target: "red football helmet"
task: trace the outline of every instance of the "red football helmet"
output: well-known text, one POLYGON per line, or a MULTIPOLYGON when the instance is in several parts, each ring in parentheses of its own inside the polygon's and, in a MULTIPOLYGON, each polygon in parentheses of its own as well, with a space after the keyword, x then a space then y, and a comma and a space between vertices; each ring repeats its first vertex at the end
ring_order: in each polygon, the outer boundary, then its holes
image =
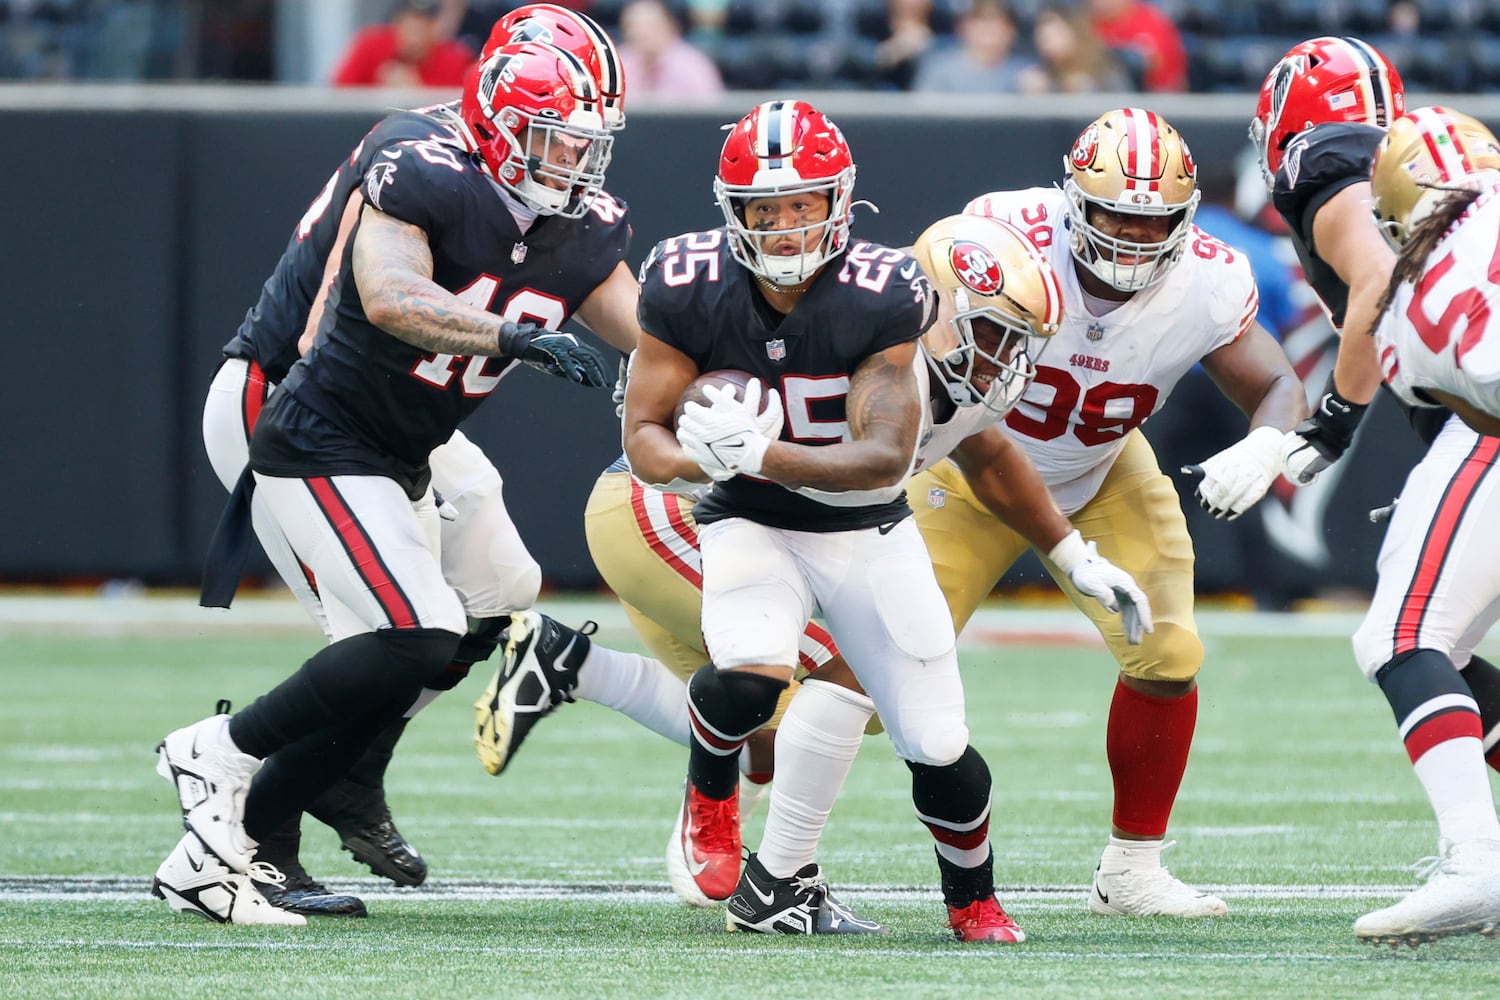
POLYGON ((1364 41, 1350 37, 1318 37, 1294 46, 1272 69, 1262 85, 1250 135, 1260 154, 1261 164, 1269 186, 1281 162, 1284 148, 1296 134, 1316 125, 1332 122, 1364 123, 1385 128, 1405 111, 1404 90, 1400 75, 1382 53, 1364 41))
POLYGON ((614 140, 603 121, 597 84, 583 63, 568 52, 535 41, 502 46, 468 72, 459 109, 486 171, 531 208, 543 214, 577 218, 585 214, 602 187, 614 140))
POLYGON ((735 259, 753 272, 781 285, 799 285, 848 245, 855 166, 848 146, 838 127, 814 107, 800 101, 776 100, 762 104, 732 127, 722 150, 714 191, 731 234, 730 247, 735 259), (745 221, 745 205, 749 200, 808 193, 820 193, 829 199, 827 220, 784 230, 752 230, 745 221), (761 248, 764 238, 788 234, 802 241, 802 252, 786 256, 764 253, 761 248))
POLYGON ((605 123, 612 129, 624 128, 625 78, 618 51, 609 36, 599 24, 583 13, 553 4, 537 3, 521 6, 503 16, 495 23, 481 53, 480 61, 486 60, 497 49, 505 45, 528 41, 542 42, 569 52, 582 61, 594 76, 601 94, 605 123))

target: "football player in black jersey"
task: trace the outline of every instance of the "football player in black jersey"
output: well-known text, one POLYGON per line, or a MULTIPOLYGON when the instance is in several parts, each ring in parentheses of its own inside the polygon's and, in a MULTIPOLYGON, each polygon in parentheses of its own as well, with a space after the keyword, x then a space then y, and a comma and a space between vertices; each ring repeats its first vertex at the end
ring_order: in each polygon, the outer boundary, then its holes
MULTIPOLYGON (((1378 559, 1379 578, 1369 611, 1353 638, 1356 662, 1387 698, 1409 758, 1439 821, 1441 861, 1426 885, 1400 902, 1357 919, 1353 929, 1360 940, 1413 943, 1483 929, 1483 910, 1474 905, 1475 882, 1494 884, 1497 852, 1486 843, 1494 836, 1494 807, 1485 765, 1485 746, 1491 747, 1490 764, 1500 769, 1500 671, 1471 653, 1482 632, 1467 634, 1473 617, 1434 609, 1468 607, 1475 596, 1463 577, 1465 530, 1484 533, 1494 518, 1479 504, 1500 448, 1442 410, 1427 409, 1412 421, 1431 447, 1412 472, 1388 526, 1378 559)), ((1400 76, 1381 53, 1359 39, 1323 37, 1299 44, 1272 69, 1263 85, 1251 134, 1260 149, 1274 203, 1290 228, 1308 278, 1341 331, 1337 366, 1316 413, 1288 436, 1283 447, 1288 476, 1306 482, 1342 455, 1382 378, 1371 334, 1395 259, 1371 212, 1372 159, 1388 128, 1405 110, 1400 76)))
POLYGON ((988 826, 991 775, 968 739, 953 629, 903 492, 922 434, 926 371, 916 345, 937 312, 933 289, 911 256, 849 237, 855 165, 838 127, 804 102, 777 100, 758 106, 730 131, 714 186, 727 226, 663 241, 645 265, 639 314, 643 333, 626 398, 625 446, 635 473, 646 483, 713 480, 714 487, 696 507, 703 561, 703 632, 712 662, 693 675, 688 687, 693 729, 680 842, 684 864, 705 896, 722 900, 745 892, 747 908, 775 910, 814 933, 864 933, 879 929, 834 899, 815 864, 794 872, 767 872, 752 854, 741 880, 736 757, 745 740, 768 720, 798 661, 798 638, 816 606, 877 709, 898 753, 911 767, 916 811, 935 837, 950 925, 963 940, 1016 941, 1024 937, 995 900, 988 826), (711 405, 691 404, 674 420, 678 400, 699 373, 734 368, 756 376, 744 393, 706 391, 711 405))
POLYGON ((554 332, 576 309, 621 348, 633 340, 635 284, 623 262, 629 230, 624 207, 601 191, 612 142, 593 75, 576 57, 549 45, 506 45, 471 72, 460 111, 474 150, 434 140, 408 141, 383 149, 362 176, 360 219, 341 258, 316 339, 263 409, 250 447, 255 489, 298 557, 313 573, 331 615, 346 612, 353 622, 294 675, 237 715, 220 714, 166 736, 157 769, 178 787, 188 833, 158 870, 153 889, 175 909, 236 923, 302 923, 302 916, 266 905, 252 883, 283 878, 255 854, 257 843, 345 772, 385 727, 395 722, 454 660, 467 627, 463 605, 436 558, 437 513, 428 458, 518 361, 587 386, 606 384, 603 359, 571 336, 554 332))
MULTIPOLYGON (((401 143, 435 142, 474 152, 473 138, 453 102, 387 116, 341 162, 298 223, 284 253, 236 335, 224 348, 225 362, 216 373, 204 409, 204 440, 210 463, 226 489, 233 489, 247 463, 250 434, 270 392, 282 381, 291 365, 310 348, 363 201, 359 191, 366 172, 401 143)), ((472 624, 454 664, 440 679, 444 688, 458 683, 471 663, 488 657, 510 612, 532 606, 538 593, 542 574, 514 528, 503 501, 501 477, 490 462, 459 430, 431 456, 434 491, 445 500, 441 527, 444 576, 461 593, 472 624)), ((336 829, 345 847, 375 872, 406 886, 420 884, 426 877, 426 862, 393 825, 383 790, 385 770, 408 717, 393 722, 348 775, 309 805, 310 813, 336 829)), ((574 54, 599 82, 604 123, 614 130, 624 127, 624 84, 618 54, 607 34, 584 14, 547 4, 528 4, 496 22, 483 56, 512 41, 541 40, 574 54)), ((300 823, 295 819, 262 841, 257 856, 288 876, 281 886, 259 885, 276 904, 310 914, 360 914, 364 906, 354 897, 330 895, 304 871, 299 861, 300 823)), ((255 532, 274 567, 326 636, 336 638, 314 583, 260 503, 251 503, 255 532)), ((580 314, 623 348, 633 341, 633 325, 611 317, 634 317, 634 281, 622 267, 608 284, 613 294, 584 302, 580 314)), ((551 626, 544 615, 526 616, 532 632, 551 626)), ((542 644, 521 640, 520 649, 537 656, 542 644)), ((634 665, 647 683, 653 673, 634 665)))

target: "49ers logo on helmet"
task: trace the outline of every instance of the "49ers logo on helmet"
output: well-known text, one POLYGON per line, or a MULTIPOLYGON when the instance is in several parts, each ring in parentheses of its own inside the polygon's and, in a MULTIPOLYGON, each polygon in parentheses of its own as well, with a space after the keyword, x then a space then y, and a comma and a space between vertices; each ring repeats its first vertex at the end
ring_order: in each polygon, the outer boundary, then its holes
POLYGON ((1090 125, 1076 140, 1070 154, 1073 165, 1079 169, 1084 169, 1094 160, 1098 146, 1098 129, 1096 125, 1090 125))
POLYGON ((956 275, 963 284, 976 293, 987 296, 993 295, 999 291, 1003 283, 1003 275, 997 261, 987 249, 975 243, 966 241, 955 241, 950 250, 950 262, 956 275))
POLYGON ((1180 144, 1184 173, 1190 177, 1196 177, 1196 165, 1186 141, 1182 140, 1180 144))

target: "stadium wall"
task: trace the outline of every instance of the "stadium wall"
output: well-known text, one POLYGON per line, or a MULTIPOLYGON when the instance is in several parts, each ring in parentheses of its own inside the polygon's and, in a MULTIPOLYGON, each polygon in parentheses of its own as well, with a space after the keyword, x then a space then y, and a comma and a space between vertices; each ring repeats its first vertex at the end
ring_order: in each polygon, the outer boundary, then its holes
MULTIPOLYGON (((46 86, 0 87, 0 118, 11 154, 0 190, 0 217, 6 221, 0 288, 7 342, 24 357, 0 370, 4 482, 0 494, 0 581, 127 577, 163 584, 193 584, 224 496, 204 457, 199 430, 200 407, 218 357, 275 263, 296 221, 337 162, 387 108, 430 103, 451 95, 282 89, 46 86)), ((927 223, 986 190, 1053 183, 1078 128, 1112 104, 1107 98, 1052 100, 988 99, 941 103, 879 95, 836 94, 819 101, 843 126, 859 165, 858 196, 880 207, 858 210, 856 233, 890 245, 907 245, 927 223)), ((619 433, 607 392, 587 393, 526 370, 507 383, 466 428, 501 468, 514 517, 554 587, 596 586, 581 527, 583 503, 596 474, 619 451, 619 433)), ((724 121, 732 121, 765 95, 740 95, 708 108, 633 107, 610 169, 609 189, 630 204, 635 233, 629 261, 635 265, 658 238, 720 223, 710 190, 724 121)), ((1368 588, 1381 529, 1369 523, 1365 510, 1390 501, 1420 449, 1391 407, 1381 405, 1365 429, 1353 464, 1319 514, 1328 585, 1368 588)), ((1218 97, 1162 99, 1155 105, 1185 133, 1200 163, 1235 156, 1243 147, 1252 98, 1218 97)), ((1263 545, 1241 528, 1211 521, 1190 509, 1204 589, 1236 589, 1263 545)), ((1191 428, 1199 414, 1170 404, 1147 431, 1191 428)), ((1307 569, 1294 561, 1273 571, 1292 583, 1310 581, 1307 569)), ((1161 455, 1165 469, 1206 454, 1161 455)))

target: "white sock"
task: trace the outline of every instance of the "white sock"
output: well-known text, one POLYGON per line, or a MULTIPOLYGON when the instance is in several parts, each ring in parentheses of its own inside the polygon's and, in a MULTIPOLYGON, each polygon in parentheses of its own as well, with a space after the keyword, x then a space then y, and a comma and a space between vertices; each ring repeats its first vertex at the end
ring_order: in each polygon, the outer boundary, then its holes
POLYGON ((765 827, 758 858, 769 874, 778 878, 787 878, 812 861, 822 832, 862 742, 865 726, 874 712, 874 703, 866 696, 824 681, 808 678, 792 699, 777 729, 775 747, 775 772, 765 827))
POLYGON ((1133 869, 1152 868, 1161 867, 1161 854, 1166 843, 1162 840, 1138 841, 1124 839, 1111 835, 1101 858, 1100 867, 1101 872, 1110 873, 1133 869))
POLYGON ((1431 747, 1412 766, 1422 784, 1437 817, 1440 838, 1456 843, 1474 839, 1500 839, 1500 822, 1497 818, 1481 741, 1471 737, 1462 737, 1444 741, 1431 747))
POLYGON ((579 670, 575 696, 614 709, 656 733, 683 746, 688 746, 690 726, 686 684, 658 661, 604 647, 594 643, 579 670))

